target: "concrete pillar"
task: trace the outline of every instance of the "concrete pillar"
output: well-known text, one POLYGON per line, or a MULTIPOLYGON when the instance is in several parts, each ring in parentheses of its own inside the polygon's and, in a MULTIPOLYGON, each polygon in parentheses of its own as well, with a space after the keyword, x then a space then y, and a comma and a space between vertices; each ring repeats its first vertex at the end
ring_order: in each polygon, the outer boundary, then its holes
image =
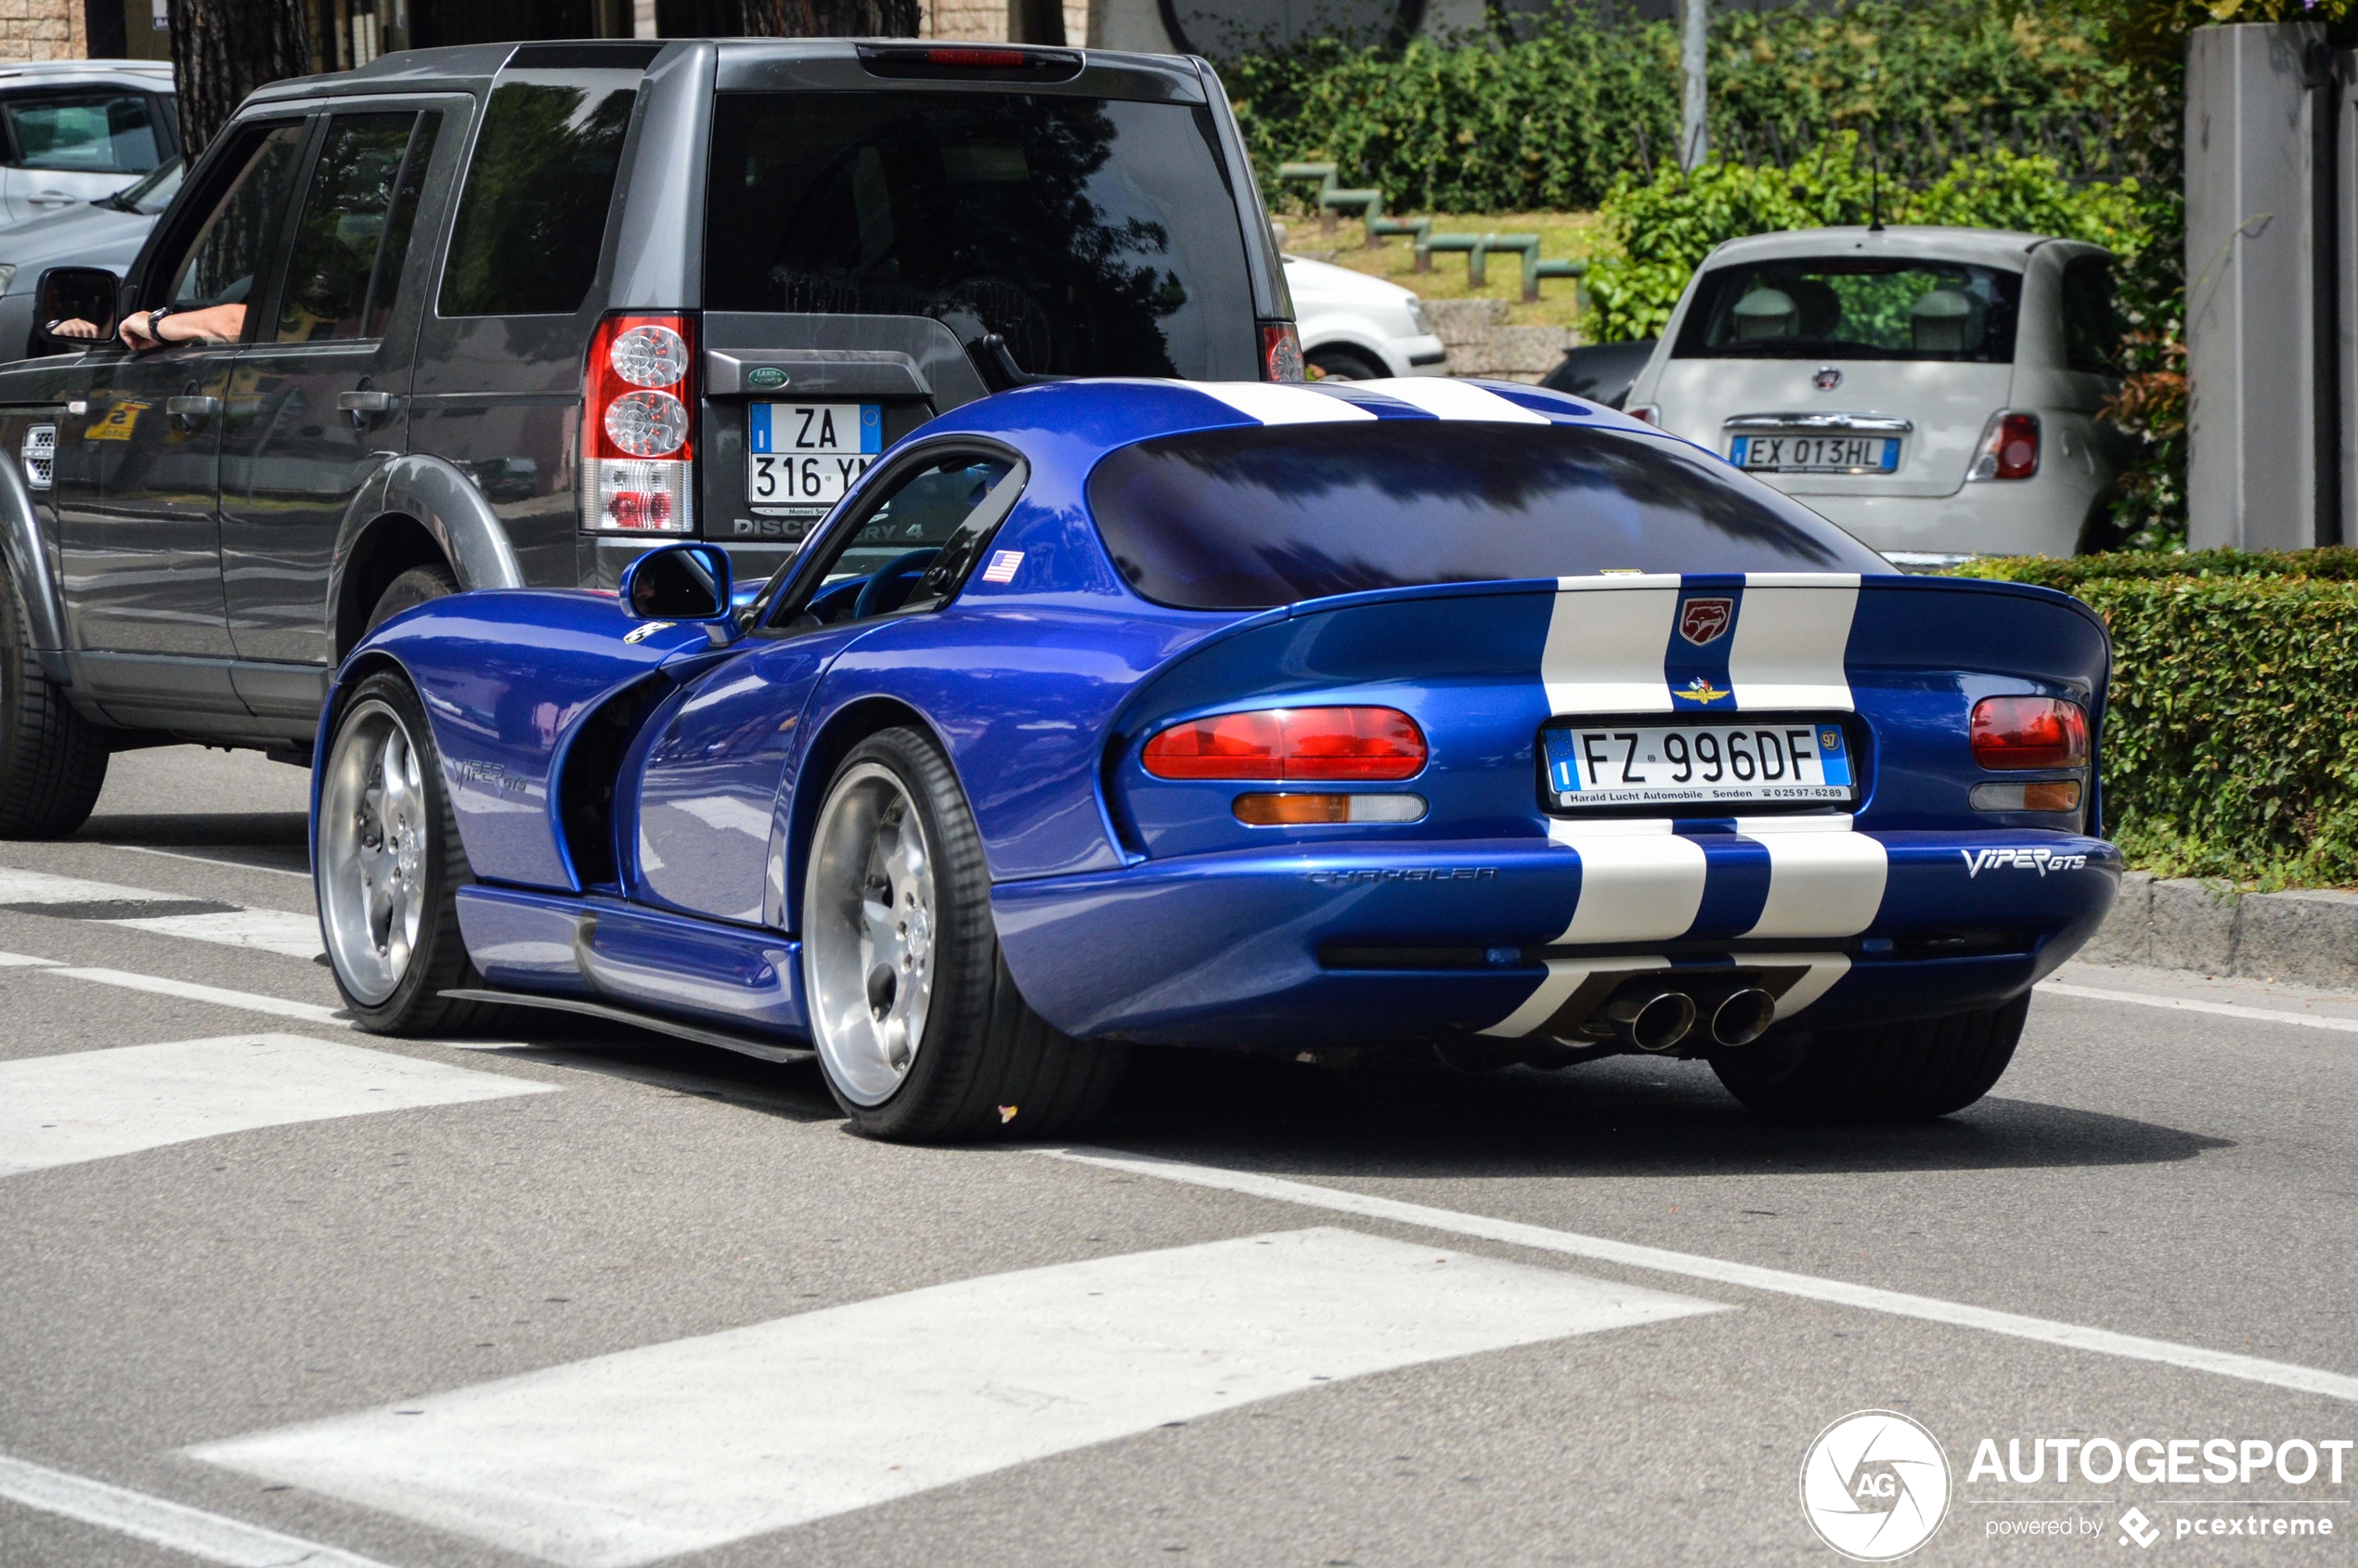
POLYGON ((2189 425, 2189 543, 2196 548, 2300 549, 2317 538, 2315 248, 2313 220, 2313 120, 2320 96, 2304 87, 2304 51, 2324 35, 2317 24, 2244 24, 2197 28, 2189 45, 2186 115, 2186 326, 2192 394, 2189 425))

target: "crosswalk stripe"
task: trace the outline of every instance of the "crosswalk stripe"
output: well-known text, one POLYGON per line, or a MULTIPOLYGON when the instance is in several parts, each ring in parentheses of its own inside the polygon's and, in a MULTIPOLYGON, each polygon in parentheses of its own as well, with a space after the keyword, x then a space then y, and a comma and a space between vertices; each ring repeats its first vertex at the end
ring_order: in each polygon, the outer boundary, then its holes
POLYGON ((960 1281, 560 1367, 352 1415, 194 1447, 189 1457, 369 1506, 571 1568, 627 1568, 900 1497, 1026 1462, 1338 1380, 1442 1359, 1728 1309, 1717 1303, 1329 1226, 1091 1260, 960 1281))
POLYGON ((85 1051, 0 1061, 0 1177, 123 1155, 169 1145, 270 1126, 551 1092, 554 1085, 301 1036, 250 1034, 85 1051))
POLYGON ((386 1568, 374 1560, 155 1497, 0 1455, 0 1497, 34 1510, 107 1529, 203 1561, 237 1568, 386 1568))
POLYGON ((135 887, 12 868, 0 868, 0 908, 15 907, 41 914, 44 906, 54 906, 61 916, 311 960, 324 952, 315 914, 218 904, 191 913, 184 906, 209 902, 135 887), (141 913, 141 905, 157 906, 152 913, 141 913))
POLYGON ((2358 1401, 2358 1376, 1760 1266, 1250 1173, 1106 1149, 1077 1147, 1037 1151, 1059 1160, 1626 1266, 1968 1328, 2128 1359, 2163 1364, 2342 1400, 2358 1401))
POLYGON ((337 1009, 292 1000, 105 967, 71 965, 55 960, 11 952, 0 952, 0 967, 27 967, 47 976, 75 979, 138 991, 172 996, 313 1023, 352 1028, 350 1017, 337 1009))

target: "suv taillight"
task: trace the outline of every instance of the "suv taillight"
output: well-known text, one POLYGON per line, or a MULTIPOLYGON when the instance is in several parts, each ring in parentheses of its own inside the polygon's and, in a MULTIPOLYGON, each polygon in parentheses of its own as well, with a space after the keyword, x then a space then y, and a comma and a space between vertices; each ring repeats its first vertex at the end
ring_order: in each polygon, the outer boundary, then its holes
POLYGON ((1272 382, 1302 382, 1307 380, 1305 362, 1297 328, 1293 323, 1263 323, 1261 328, 1263 380, 1272 382))
POLYGON ((591 342, 585 371, 582 424, 581 512, 583 527, 594 531, 682 534, 693 531, 693 439, 695 423, 694 320, 686 315, 615 315, 602 321, 591 342))

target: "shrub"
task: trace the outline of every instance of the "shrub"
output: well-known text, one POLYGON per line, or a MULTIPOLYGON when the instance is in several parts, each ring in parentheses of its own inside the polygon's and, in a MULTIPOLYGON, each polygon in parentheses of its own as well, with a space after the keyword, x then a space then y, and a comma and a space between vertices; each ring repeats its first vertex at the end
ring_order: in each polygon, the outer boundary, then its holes
POLYGON ((1923 190, 1911 191, 1877 175, 1857 132, 1843 132, 1786 169, 1713 161, 1690 173, 1665 162, 1649 177, 1623 175, 1601 206, 1605 234, 1622 254, 1593 263, 1587 284, 1596 307, 1585 325, 1594 341, 1626 341, 1659 333, 1691 275, 1715 246, 1733 238, 1770 231, 1869 222, 1878 206, 1884 221, 1988 227, 2088 240, 2132 255, 2141 248, 2136 181, 2071 187, 2053 160, 1998 150, 1983 158, 1958 161, 1923 190))
POLYGON ((2114 660, 2103 757, 2107 833, 2135 864, 2166 875, 2222 875, 2248 886, 2333 886, 2358 883, 2358 549, 2276 554, 2219 551, 1990 561, 1965 569, 1967 575, 2041 584, 2072 592, 2103 615, 2112 635, 2114 660))

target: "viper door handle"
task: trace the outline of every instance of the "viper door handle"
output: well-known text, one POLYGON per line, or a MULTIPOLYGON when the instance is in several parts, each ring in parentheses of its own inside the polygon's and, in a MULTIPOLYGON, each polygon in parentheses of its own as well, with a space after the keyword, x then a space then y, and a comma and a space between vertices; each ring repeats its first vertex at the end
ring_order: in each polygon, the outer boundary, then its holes
POLYGON ((336 406, 340 411, 358 413, 382 413, 392 409, 394 399, 390 393, 381 390, 349 390, 337 394, 336 406))
POLYGON ((216 395, 174 395, 166 401, 166 410, 171 416, 192 419, 212 417, 219 412, 222 401, 216 395))

